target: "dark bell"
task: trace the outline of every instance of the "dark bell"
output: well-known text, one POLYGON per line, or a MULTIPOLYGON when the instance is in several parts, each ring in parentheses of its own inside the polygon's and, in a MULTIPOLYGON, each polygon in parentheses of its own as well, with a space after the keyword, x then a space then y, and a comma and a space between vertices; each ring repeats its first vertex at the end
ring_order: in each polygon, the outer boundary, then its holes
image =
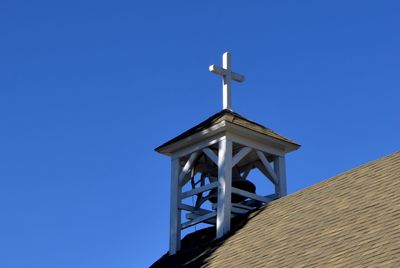
MULTIPOLYGON (((232 181, 232 187, 234 187, 251 193, 255 193, 256 189, 255 185, 251 182, 247 180, 243 180, 239 181, 232 181)), ((247 199, 246 197, 241 196, 237 194, 232 194, 231 198, 231 202, 234 203, 239 203, 247 199)), ((211 189, 209 196, 210 196, 209 201, 212 203, 217 203, 217 189, 213 189, 212 191, 211 189)))

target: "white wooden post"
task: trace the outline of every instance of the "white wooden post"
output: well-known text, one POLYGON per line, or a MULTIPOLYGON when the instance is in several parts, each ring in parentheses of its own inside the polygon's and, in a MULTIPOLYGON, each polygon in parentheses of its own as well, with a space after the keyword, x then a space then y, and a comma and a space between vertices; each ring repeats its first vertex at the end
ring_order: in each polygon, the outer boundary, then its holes
POLYGON ((275 190, 279 197, 287 196, 286 172, 285 163, 285 157, 283 156, 275 156, 274 159, 274 166, 275 174, 276 172, 278 178, 278 182, 275 187, 275 190))
POLYGON ((179 158, 171 159, 171 188, 170 211, 170 236, 169 255, 173 255, 180 250, 181 230, 181 211, 179 208, 180 199, 181 192, 181 188, 179 184, 179 176, 181 168, 179 162, 179 158))
POLYGON ((219 142, 218 161, 218 180, 219 184, 218 191, 217 212, 216 237, 221 238, 230 231, 231 209, 232 173, 232 141, 226 137, 219 142))

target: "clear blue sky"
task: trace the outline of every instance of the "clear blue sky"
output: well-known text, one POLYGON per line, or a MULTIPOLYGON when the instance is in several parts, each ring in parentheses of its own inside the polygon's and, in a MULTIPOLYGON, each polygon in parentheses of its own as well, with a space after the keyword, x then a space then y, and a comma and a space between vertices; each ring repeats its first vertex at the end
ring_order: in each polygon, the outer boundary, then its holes
POLYGON ((59 268, 146 267, 166 252, 168 243, 169 179, 169 159, 152 151, 155 147, 220 110, 221 104, 221 80, 208 72, 208 65, 221 63, 221 54, 227 50, 232 52, 234 69, 246 75, 246 83, 233 86, 233 107, 236 112, 267 126, 303 145, 300 149, 289 156, 287 161, 289 192, 293 192, 366 162, 399 150, 400 48, 400 5, 398 1, 12 1, 2 0, 0 7, 0 268, 59 268))

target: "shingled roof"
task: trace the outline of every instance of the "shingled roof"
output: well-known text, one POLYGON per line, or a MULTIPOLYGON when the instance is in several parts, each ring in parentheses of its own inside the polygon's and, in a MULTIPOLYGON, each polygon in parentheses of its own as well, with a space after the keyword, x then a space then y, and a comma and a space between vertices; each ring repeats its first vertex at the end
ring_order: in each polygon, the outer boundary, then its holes
POLYGON ((275 201, 250 215, 237 224, 229 237, 219 240, 212 239, 215 232, 212 228, 200 230, 185 237, 182 242, 182 250, 173 256, 164 255, 152 267, 185 267, 189 266, 202 267, 400 267, 400 151, 393 154, 336 176, 310 187, 275 201))
POLYGON ((168 141, 155 149, 155 151, 161 152, 163 148, 178 141, 209 128, 223 121, 227 121, 241 127, 249 129, 277 140, 283 141, 293 145, 293 146, 297 148, 301 146, 293 141, 262 125, 248 119, 244 117, 239 114, 227 109, 224 109, 205 120, 199 124, 186 131, 174 138, 168 141))

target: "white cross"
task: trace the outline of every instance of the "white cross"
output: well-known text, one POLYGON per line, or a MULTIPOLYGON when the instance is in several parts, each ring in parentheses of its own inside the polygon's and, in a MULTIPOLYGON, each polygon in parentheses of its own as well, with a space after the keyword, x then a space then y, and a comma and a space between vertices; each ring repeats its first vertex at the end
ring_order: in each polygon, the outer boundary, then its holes
POLYGON ((223 77, 223 109, 227 109, 232 110, 231 103, 231 80, 233 80, 239 82, 243 82, 245 79, 244 75, 239 74, 232 71, 231 70, 231 56, 229 52, 225 52, 223 55, 223 66, 222 68, 213 64, 209 68, 210 72, 214 73, 223 77))

